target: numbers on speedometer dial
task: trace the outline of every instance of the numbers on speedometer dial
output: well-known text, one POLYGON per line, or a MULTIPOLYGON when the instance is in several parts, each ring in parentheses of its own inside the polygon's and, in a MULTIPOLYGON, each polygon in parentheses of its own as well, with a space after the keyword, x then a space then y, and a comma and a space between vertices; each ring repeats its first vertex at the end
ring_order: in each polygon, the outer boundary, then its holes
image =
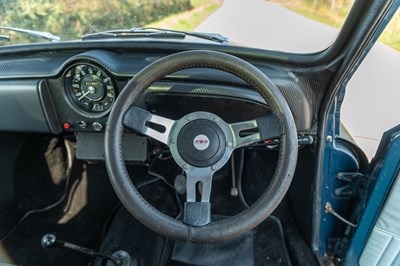
POLYGON ((66 73, 65 78, 65 87, 67 96, 74 107, 77 108, 80 113, 84 115, 95 116, 105 115, 110 109, 115 97, 115 89, 111 79, 104 71, 94 65, 86 64, 73 65, 66 73))

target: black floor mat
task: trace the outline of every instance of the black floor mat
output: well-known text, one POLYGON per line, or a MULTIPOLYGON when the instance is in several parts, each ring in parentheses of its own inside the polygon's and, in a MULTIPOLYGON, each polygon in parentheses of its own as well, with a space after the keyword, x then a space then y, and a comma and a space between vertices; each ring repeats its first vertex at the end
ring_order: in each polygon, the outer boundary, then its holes
MULTIPOLYGON (((159 260, 163 251, 165 239, 159 235, 149 230, 143 225, 135 220, 129 212, 122 206, 121 207, 116 214, 110 226, 101 248, 102 253, 111 255, 113 253, 118 250, 125 250, 132 256, 137 259, 140 266, 147 265, 159 265, 159 260)), ((104 261, 98 259, 95 265, 106 265, 104 261)))
POLYGON ((282 226, 280 220, 274 216, 270 216, 268 219, 255 228, 255 252, 255 265, 291 265, 291 261, 289 255, 285 241, 285 238, 282 226))
POLYGON ((62 139, 47 137, 36 135, 31 135, 26 139, 19 156, 16 165, 16 169, 14 175, 13 186, 14 197, 13 202, 7 207, 0 212, 0 240, 28 210, 39 209, 49 205, 58 200, 64 192, 65 188, 66 168, 66 149, 62 139))
POLYGON ((244 265, 249 266, 254 266, 254 233, 251 231, 240 237, 219 242, 198 244, 179 241, 175 241, 171 256, 171 260, 192 265, 202 265, 206 266, 219 265, 242 266, 244 265))
MULTIPOLYGON (((89 164, 77 160, 74 165, 67 197, 63 203, 50 211, 31 215, 23 221, 1 242, 0 246, 11 259, 5 262, 13 262, 20 265, 88 265, 94 262, 92 257, 64 249, 43 250, 40 245, 41 236, 48 232, 54 232, 61 239, 92 248, 97 249, 101 247, 102 251, 110 253, 120 249, 125 249, 138 259, 140 265, 186 265, 170 259, 175 241, 166 239, 154 233, 138 222, 122 207, 112 216, 119 202, 109 182, 104 164, 89 164), (107 233, 104 239, 106 224, 109 224, 107 233)), ((16 175, 16 201, 4 212, 0 213, 0 238, 6 233, 27 210, 46 206, 56 201, 63 194, 65 186, 64 170, 65 166, 65 152, 58 138, 45 138, 32 135, 23 148, 22 156, 19 160, 16 175)), ((300 235, 291 217, 290 205, 281 204, 277 214, 280 220, 269 218, 254 230, 254 265, 291 265, 285 243, 285 239, 280 221, 282 221, 291 255, 295 264, 308 257, 312 261, 311 252, 300 235)), ((181 212, 173 191, 161 181, 151 182, 154 176, 146 175, 147 167, 127 167, 136 184, 152 183, 141 188, 142 195, 155 206, 167 214, 174 217, 181 212)), ((215 174, 213 181, 212 202, 212 214, 233 215, 243 210, 244 206, 238 198, 230 196, 231 185, 228 165, 215 174)), ((243 181, 244 193, 250 204, 254 201, 268 183, 272 168, 264 162, 275 162, 264 158, 253 152, 248 152, 247 158, 254 163, 245 166, 245 177, 243 181), (257 164, 264 165, 260 168, 257 164)), ((164 176, 166 181, 172 184, 177 173, 181 171, 171 160, 159 161, 154 166, 154 171, 164 176)), ((181 196, 182 202, 185 196, 181 196)))
MULTIPOLYGON (((191 262, 190 264, 180 262, 171 259, 175 241, 166 239, 148 229, 131 216, 125 208, 121 207, 110 226, 106 237, 101 249, 104 253, 111 254, 118 250, 125 250, 138 260, 140 265, 223 265, 228 265, 224 263, 217 262, 228 261, 218 255, 220 254, 213 254, 216 263, 196 264, 198 260, 194 259, 197 255, 200 259, 204 254, 195 253, 197 249, 192 249, 192 257, 182 261, 191 262)), ((286 246, 282 227, 279 220, 275 217, 270 217, 251 232, 254 236, 253 244, 254 248, 254 265, 259 266, 263 265, 268 266, 287 265, 291 265, 290 258, 286 246)), ((227 255, 223 251, 220 255, 227 255)), ((97 265, 101 265, 100 259, 97 265)), ((237 264, 228 264, 232 266, 237 264)))
MULTIPOLYGON (((139 261, 139 265, 165 265, 169 266, 182 265, 189 265, 171 259, 175 241, 166 239, 158 235, 147 228, 132 217, 124 207, 120 208, 111 224, 104 242, 102 246, 102 251, 109 254, 121 249, 127 251, 139 261)), ((285 238, 282 226, 279 219, 274 217, 270 217, 253 230, 254 238, 253 247, 254 245, 254 265, 291 265, 289 254, 285 242, 285 238)), ((215 174, 213 181, 212 201, 212 213, 227 216, 236 214, 244 209, 243 205, 237 197, 231 197, 230 192, 231 186, 228 165, 215 174)), ((157 182, 145 187, 141 191, 142 195, 154 205, 155 207, 172 216, 177 215, 176 203, 170 188, 169 188, 162 182, 157 182)), ((249 173, 246 185, 254 187, 253 192, 256 196, 260 194, 270 179, 271 170, 258 173, 249 173)), ((165 177, 168 182, 172 183, 174 175, 165 169, 161 164, 166 162, 159 162, 154 166, 154 170, 165 177)), ((99 260, 97 265, 102 265, 99 260)), ((290 215, 289 211, 284 215, 290 215)), ((180 198, 183 202, 184 197, 180 198)))
POLYGON ((33 213, 21 222, 4 238, 4 234, 10 230, 10 224, 21 218, 27 210, 44 207, 56 201, 61 197, 65 190, 64 167, 65 154, 59 139, 33 136, 24 147, 22 155, 18 162, 19 166, 15 178, 16 200, 13 205, 19 206, 15 210, 8 208, 4 214, 10 214, 10 216, 2 215, 0 226, 3 240, 0 244, 2 245, 4 256, 9 258, 7 262, 22 265, 87 265, 94 261, 93 257, 81 254, 62 248, 45 250, 41 247, 40 242, 42 235, 48 232, 55 232, 60 239, 93 248, 99 248, 104 232, 104 226, 112 211, 119 203, 117 198, 109 182, 106 170, 104 165, 93 165, 78 161, 74 162, 67 196, 62 203, 48 211, 40 213, 33 213), (30 154, 38 154, 43 155, 35 157, 30 154))

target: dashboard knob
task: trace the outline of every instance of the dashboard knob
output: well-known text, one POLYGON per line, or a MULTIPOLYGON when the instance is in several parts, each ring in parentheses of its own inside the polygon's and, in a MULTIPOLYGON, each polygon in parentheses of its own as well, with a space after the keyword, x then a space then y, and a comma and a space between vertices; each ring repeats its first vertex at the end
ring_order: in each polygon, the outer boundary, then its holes
POLYGON ((92 125, 92 128, 96 131, 101 131, 103 129, 103 125, 98 122, 94 122, 92 125))
POLYGON ((87 123, 84 121, 77 121, 77 123, 79 126, 79 127, 83 129, 87 128, 87 123))

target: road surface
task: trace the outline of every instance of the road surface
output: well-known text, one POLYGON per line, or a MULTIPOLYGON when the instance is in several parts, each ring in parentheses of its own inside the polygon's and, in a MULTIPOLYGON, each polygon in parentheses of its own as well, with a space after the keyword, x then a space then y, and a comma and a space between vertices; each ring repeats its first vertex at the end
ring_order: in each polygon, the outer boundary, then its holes
MULTIPOLYGON (((325 25, 311 20, 291 11, 276 3, 272 3, 264 0, 225 0, 223 5, 212 15, 196 28, 196 31, 221 33, 237 43, 265 49, 295 52, 316 52, 330 44, 338 33, 337 29, 325 25)), ((400 54, 385 45, 376 44, 348 85, 345 99, 342 109, 342 122, 370 159, 374 156, 383 132, 400 123, 400 106, 397 102, 400 97, 400 54)))

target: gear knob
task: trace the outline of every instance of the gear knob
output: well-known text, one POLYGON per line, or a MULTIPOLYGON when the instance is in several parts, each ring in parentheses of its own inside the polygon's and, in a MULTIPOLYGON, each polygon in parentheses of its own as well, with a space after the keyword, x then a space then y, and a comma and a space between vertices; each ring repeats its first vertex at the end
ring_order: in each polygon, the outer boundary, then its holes
POLYGON ((46 249, 49 248, 54 247, 58 247, 63 246, 59 244, 55 235, 56 234, 48 233, 44 235, 41 240, 41 246, 46 249))

